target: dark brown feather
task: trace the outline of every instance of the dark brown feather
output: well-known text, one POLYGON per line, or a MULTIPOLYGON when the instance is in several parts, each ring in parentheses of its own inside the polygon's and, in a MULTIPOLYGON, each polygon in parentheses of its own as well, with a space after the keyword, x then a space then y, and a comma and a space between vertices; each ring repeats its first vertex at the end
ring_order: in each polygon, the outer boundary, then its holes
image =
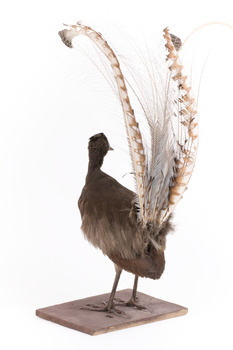
POLYGON ((143 255, 138 257, 134 259, 123 259, 116 255, 110 255, 109 258, 117 265, 121 268, 138 276, 143 277, 147 277, 153 279, 159 279, 164 271, 165 265, 165 257, 163 251, 157 251, 154 246, 151 246, 149 250, 147 246, 147 251, 143 255))
MULTIPOLYGON (((109 144, 105 134, 98 134, 90 138, 88 149, 89 149, 89 161, 88 172, 86 178, 86 182, 78 202, 79 207, 82 219, 82 229, 86 238, 96 247, 100 248, 104 254, 108 256, 111 260, 121 268, 142 277, 147 277, 155 279, 160 277, 164 269, 165 263, 164 254, 163 250, 156 250, 148 238, 152 228, 143 231, 141 224, 137 222, 137 216, 133 214, 136 209, 134 205, 135 194, 123 186, 110 176, 101 171, 103 160, 109 149, 109 144)), ((157 233, 157 238, 165 242, 168 229, 170 229, 170 225, 168 222, 161 233, 161 237, 157 233)))

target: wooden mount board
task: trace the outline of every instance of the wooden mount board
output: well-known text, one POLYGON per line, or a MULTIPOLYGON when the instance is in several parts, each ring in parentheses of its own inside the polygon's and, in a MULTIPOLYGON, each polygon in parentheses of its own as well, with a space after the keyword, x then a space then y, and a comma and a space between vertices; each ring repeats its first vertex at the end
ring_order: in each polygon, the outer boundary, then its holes
MULTIPOLYGON (((102 312, 80 309, 88 304, 96 304, 100 305, 103 301, 108 301, 110 293, 64 303, 36 310, 36 315, 44 319, 72 329, 77 330, 92 335, 97 335, 109 332, 127 328, 148 323, 184 315, 188 312, 188 309, 179 305, 164 301, 139 292, 137 292, 138 304, 145 306, 148 310, 139 310, 135 308, 122 306, 117 306, 117 308, 123 311, 127 316, 127 318, 119 315, 111 314, 112 317, 106 317, 107 312, 102 312)), ((128 301, 130 298, 132 291, 131 289, 127 289, 116 292, 116 298, 119 298, 128 301)))

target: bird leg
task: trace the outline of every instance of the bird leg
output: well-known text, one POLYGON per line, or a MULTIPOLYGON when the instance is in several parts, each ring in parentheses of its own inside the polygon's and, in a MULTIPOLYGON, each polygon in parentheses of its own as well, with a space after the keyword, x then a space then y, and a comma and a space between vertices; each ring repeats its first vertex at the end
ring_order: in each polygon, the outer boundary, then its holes
POLYGON ((116 299, 115 300, 120 303, 115 305, 121 306, 132 307, 136 308, 140 310, 145 310, 150 311, 147 308, 141 305, 137 304, 137 296, 136 298, 138 282, 138 277, 139 276, 135 275, 134 283, 132 293, 131 298, 126 302, 118 298, 116 299))
MULTIPOLYGON (((103 302, 104 306, 93 304, 88 304, 84 307, 80 308, 83 309, 93 311, 98 311, 103 312, 114 313, 124 317, 126 317, 125 313, 122 311, 116 308, 114 302, 113 302, 117 287, 119 280, 121 275, 122 269, 121 269, 117 267, 116 269, 116 273, 112 289, 108 302, 103 302)), ((107 315, 105 316, 110 317, 112 317, 113 316, 107 315)))
POLYGON ((138 277, 136 274, 135 276, 133 288, 131 299, 135 302, 136 302, 137 297, 136 297, 138 282, 138 277))

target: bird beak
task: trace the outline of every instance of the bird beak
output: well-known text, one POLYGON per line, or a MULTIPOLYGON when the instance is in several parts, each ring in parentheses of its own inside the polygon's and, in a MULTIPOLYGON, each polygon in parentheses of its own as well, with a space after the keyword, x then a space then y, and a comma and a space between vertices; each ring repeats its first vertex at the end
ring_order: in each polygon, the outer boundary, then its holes
POLYGON ((114 150, 110 145, 109 146, 109 150, 114 150))

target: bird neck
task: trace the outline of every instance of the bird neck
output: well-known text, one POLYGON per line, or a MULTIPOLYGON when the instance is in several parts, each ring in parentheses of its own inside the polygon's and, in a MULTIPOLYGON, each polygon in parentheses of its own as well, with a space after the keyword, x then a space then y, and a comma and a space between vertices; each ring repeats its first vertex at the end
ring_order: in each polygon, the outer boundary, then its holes
POLYGON ((90 150, 89 151, 89 157, 88 172, 94 171, 95 170, 99 170, 103 164, 104 156, 103 152, 100 151, 102 150, 92 149, 90 150))

